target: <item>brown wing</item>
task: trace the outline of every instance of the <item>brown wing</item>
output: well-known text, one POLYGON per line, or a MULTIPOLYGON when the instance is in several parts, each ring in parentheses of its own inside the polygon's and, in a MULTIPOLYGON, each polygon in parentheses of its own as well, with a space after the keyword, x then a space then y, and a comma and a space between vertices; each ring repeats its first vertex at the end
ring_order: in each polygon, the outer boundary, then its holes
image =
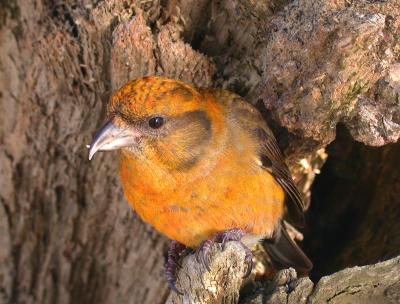
POLYGON ((288 197, 287 206, 289 217, 292 223, 298 227, 302 227, 304 224, 304 211, 305 207, 301 196, 292 178, 289 170, 285 162, 282 154, 274 137, 262 128, 257 128, 255 131, 257 137, 260 141, 261 147, 259 155, 263 168, 269 171, 275 178, 285 191, 288 197))
POLYGON ((301 228, 304 224, 304 204, 300 194, 294 183, 282 154, 272 133, 266 125, 259 111, 258 111, 241 97, 231 92, 219 89, 208 89, 202 91, 213 94, 218 102, 223 103, 228 112, 228 116, 243 129, 250 133, 254 132, 260 144, 259 155, 263 168, 271 173, 284 190, 287 195, 287 207, 290 220, 296 226, 301 228))

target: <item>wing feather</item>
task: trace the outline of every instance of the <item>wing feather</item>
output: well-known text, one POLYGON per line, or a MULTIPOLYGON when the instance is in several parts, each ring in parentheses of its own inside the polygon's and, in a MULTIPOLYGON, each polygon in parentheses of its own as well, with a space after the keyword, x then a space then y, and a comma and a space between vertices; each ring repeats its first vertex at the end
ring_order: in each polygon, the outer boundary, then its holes
POLYGON ((284 158, 279 148, 275 139, 272 134, 268 134, 263 128, 256 128, 256 134, 260 141, 260 158, 264 169, 268 170, 275 178, 284 190, 288 197, 287 206, 289 217, 295 226, 300 227, 304 225, 304 212, 305 206, 302 197, 293 180, 289 170, 284 160, 284 158))
POLYGON ((272 133, 265 124, 261 114, 251 105, 242 98, 234 93, 219 89, 210 89, 201 91, 213 94, 218 102, 222 103, 228 111, 228 115, 234 123, 251 133, 255 131, 259 147, 259 158, 264 169, 271 173, 284 190, 287 195, 287 207, 290 220, 295 226, 300 227, 304 225, 304 211, 305 207, 301 196, 292 178, 283 156, 272 133))

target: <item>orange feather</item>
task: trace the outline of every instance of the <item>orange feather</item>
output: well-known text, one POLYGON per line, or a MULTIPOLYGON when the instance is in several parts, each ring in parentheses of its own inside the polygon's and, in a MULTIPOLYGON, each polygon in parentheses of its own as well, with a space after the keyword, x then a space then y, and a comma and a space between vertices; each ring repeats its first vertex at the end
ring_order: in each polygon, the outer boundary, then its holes
MULTIPOLYGON (((165 167, 165 163, 174 165, 173 159, 182 152, 177 149, 173 149, 174 141, 182 142, 182 138, 190 136, 186 128, 162 145, 162 153, 150 147, 146 147, 145 158, 138 157, 128 151, 123 150, 120 162, 120 175, 127 200, 134 210, 147 222, 170 238, 190 247, 197 247, 200 242, 210 238, 214 233, 232 228, 241 228, 251 234, 266 236, 271 236, 275 227, 284 213, 284 191, 271 174, 257 165, 257 140, 241 129, 236 121, 229 119, 230 105, 217 100, 209 91, 195 91, 191 100, 184 100, 189 94, 183 94, 184 90, 176 90, 176 85, 181 83, 167 81, 163 86, 157 86, 144 94, 137 96, 138 89, 145 90, 147 83, 134 82, 121 89, 113 100, 114 104, 129 96, 134 96, 128 107, 132 112, 147 111, 176 115, 194 110, 204 110, 212 123, 212 137, 205 147, 201 159, 189 170, 174 170, 170 167, 165 167), (169 101, 164 103, 157 100, 157 96, 170 90, 175 93, 162 94, 169 101), (132 89, 135 93, 131 95, 132 89)), ((263 125, 262 118, 258 116, 259 124, 263 125)))

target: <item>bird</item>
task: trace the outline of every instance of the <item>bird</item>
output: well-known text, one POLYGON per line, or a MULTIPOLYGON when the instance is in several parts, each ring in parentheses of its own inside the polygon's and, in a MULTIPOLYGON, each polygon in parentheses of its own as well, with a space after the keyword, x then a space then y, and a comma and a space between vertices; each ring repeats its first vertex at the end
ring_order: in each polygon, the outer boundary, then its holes
POLYGON ((299 246, 290 237, 282 220, 287 220, 296 227, 304 227, 305 204, 293 180, 282 153, 272 132, 258 110, 238 95, 227 90, 216 88, 200 88, 184 82, 159 76, 147 76, 130 80, 113 94, 107 105, 107 121, 95 134, 89 149, 89 161, 99 151, 120 150, 119 175, 127 201, 139 217, 172 240, 167 256, 166 270, 167 282, 171 289, 181 293, 175 286, 175 274, 180 256, 185 249, 195 250, 197 259, 208 269, 210 249, 213 243, 224 243, 230 241, 240 241, 246 253, 247 272, 245 276, 249 275, 252 265, 252 247, 262 241, 274 265, 278 269, 292 267, 301 273, 309 273, 313 264, 299 246))

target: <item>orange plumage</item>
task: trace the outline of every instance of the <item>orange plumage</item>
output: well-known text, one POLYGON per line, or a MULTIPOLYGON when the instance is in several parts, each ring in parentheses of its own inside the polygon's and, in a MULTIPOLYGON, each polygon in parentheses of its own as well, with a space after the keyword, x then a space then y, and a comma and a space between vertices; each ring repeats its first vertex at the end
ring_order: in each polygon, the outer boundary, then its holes
MULTIPOLYGON (((146 77, 128 82, 113 95, 108 108, 109 125, 99 132, 91 146, 91 156, 98 150, 121 149, 119 172, 127 200, 140 217, 173 240, 192 248, 219 232, 235 228, 243 230, 246 234, 244 241, 249 244, 254 240, 265 238, 280 237, 281 221, 287 209, 294 223, 301 224, 302 220, 303 204, 271 132, 258 111, 239 96, 227 91, 216 89, 200 89, 181 82, 160 77, 146 77)), ((278 249, 276 257, 282 265, 307 264, 308 260, 291 240, 287 240, 278 249), (282 258, 278 252, 282 249, 292 251, 301 256, 300 261, 288 256, 282 258)))

